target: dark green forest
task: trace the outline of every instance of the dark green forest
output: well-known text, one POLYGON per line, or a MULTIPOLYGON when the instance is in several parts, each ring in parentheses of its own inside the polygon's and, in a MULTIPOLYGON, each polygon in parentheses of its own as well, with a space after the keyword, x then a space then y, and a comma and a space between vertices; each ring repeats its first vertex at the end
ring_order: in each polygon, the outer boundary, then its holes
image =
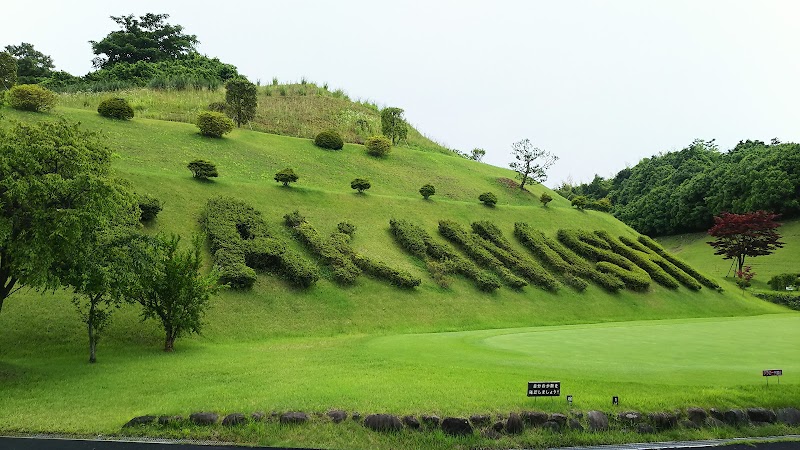
POLYGON ((738 213, 761 210, 782 214, 783 218, 797 217, 800 213, 800 144, 780 142, 774 138, 770 144, 756 140, 740 141, 733 149, 722 153, 712 141, 697 140, 687 147, 679 151, 663 153, 642 160, 634 166, 623 169, 612 178, 606 179, 596 175, 590 183, 576 184, 564 183, 555 190, 569 200, 584 195, 589 201, 608 198, 612 203, 611 213, 641 233, 652 235, 665 235, 707 230, 713 223, 713 216, 724 211, 738 213))

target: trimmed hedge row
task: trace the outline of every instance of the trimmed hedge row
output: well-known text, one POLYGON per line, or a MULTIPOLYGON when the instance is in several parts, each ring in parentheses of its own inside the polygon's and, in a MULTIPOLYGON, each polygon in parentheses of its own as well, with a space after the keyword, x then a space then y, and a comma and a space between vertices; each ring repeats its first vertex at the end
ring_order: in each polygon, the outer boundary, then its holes
POLYGON ((242 289, 251 287, 256 280, 255 269, 264 271, 272 270, 294 285, 308 287, 317 281, 319 277, 317 268, 297 253, 289 249, 280 241, 272 237, 260 213, 245 202, 230 197, 214 197, 209 199, 201 218, 201 222, 208 236, 215 264, 220 273, 221 282, 229 284, 234 288, 242 289))
POLYGON ((686 263, 678 258, 670 254, 656 242, 647 236, 643 235, 639 235, 638 241, 655 252, 657 254, 688 274, 703 285, 715 290, 722 291, 721 286, 712 280, 703 275, 686 263))
POLYGON ((589 285, 583 278, 594 281, 609 292, 616 292, 624 288, 624 283, 615 277, 598 271, 585 260, 564 247, 560 243, 545 236, 541 231, 533 229, 525 223, 515 223, 515 237, 541 261, 557 273, 564 277, 565 283, 579 291, 585 290, 589 285))
POLYGON ((783 292, 768 292, 758 291, 752 293, 757 297, 776 304, 783 305, 795 310, 800 310, 800 295, 795 293, 783 292))
POLYGON ((512 248, 499 229, 493 223, 486 221, 472 223, 473 234, 469 235, 471 239, 480 245, 503 263, 508 268, 537 286, 549 291, 556 292, 560 286, 559 281, 537 262, 520 254, 512 248))
POLYGON ((677 289, 679 285, 678 281, 667 273, 664 269, 651 260, 647 255, 637 251, 627 246, 604 230, 600 230, 593 233, 607 242, 615 253, 626 258, 648 273, 652 280, 669 289, 677 289))
POLYGON ((438 283, 441 278, 450 274, 459 273, 475 282, 479 289, 489 292, 498 289, 501 285, 500 280, 492 274, 482 270, 473 262, 463 257, 447 246, 434 241, 426 231, 417 225, 405 220, 390 219, 390 229, 396 240, 402 247, 410 253, 426 261, 429 270, 438 283), (438 268, 435 274, 431 269, 435 267, 438 268))
POLYGON ((651 249, 645 246, 639 242, 621 235, 620 240, 626 245, 640 252, 645 253, 647 258, 656 264, 682 284, 692 290, 699 290, 703 287, 697 280, 659 255, 651 249))
POLYGON ((359 254, 353 254, 353 262, 363 271, 377 278, 389 281, 392 285, 403 288, 412 288, 421 285, 421 279, 413 276, 408 272, 392 268, 380 261, 376 261, 359 254))
POLYGON ((319 232, 295 211, 284 216, 286 225, 292 228, 298 238, 315 254, 321 258, 331 268, 333 277, 335 281, 341 284, 353 284, 361 274, 361 270, 354 264, 350 255, 343 253, 336 248, 331 241, 322 237, 319 232))
POLYGON ((439 231, 441 235, 458 246, 474 260, 481 264, 490 268, 505 282, 514 289, 521 289, 528 285, 527 281, 517 276, 497 258, 495 257, 474 238, 469 234, 455 222, 445 220, 439 222, 439 231))
POLYGON ((645 290, 649 287, 651 279, 648 273, 626 258, 613 252, 610 245, 598 236, 582 230, 574 230, 560 229, 557 234, 558 239, 565 245, 578 253, 596 261, 596 267, 599 271, 612 274, 621 279, 629 289, 640 291, 645 290))

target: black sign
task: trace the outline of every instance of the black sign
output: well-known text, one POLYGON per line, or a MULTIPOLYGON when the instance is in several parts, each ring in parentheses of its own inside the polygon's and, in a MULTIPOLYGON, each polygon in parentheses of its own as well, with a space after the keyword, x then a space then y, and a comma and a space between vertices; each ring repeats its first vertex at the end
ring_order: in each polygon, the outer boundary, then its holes
POLYGON ((772 370, 763 370, 762 373, 764 377, 775 376, 782 376, 782 369, 774 369, 772 370))
POLYGON ((548 381, 544 382, 528 382, 528 388, 527 395, 528 397, 549 396, 560 396, 560 381, 548 381))
POLYGON ((612 404, 614 405, 618 405, 619 403, 619 397, 617 396, 613 396, 612 399, 612 404))

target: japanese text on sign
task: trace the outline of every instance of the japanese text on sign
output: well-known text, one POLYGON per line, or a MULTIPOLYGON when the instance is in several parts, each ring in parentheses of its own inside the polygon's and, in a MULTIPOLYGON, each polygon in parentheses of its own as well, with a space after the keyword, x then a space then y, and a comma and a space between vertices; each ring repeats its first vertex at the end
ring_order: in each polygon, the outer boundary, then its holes
POLYGON ((542 396, 560 396, 560 382, 556 381, 549 381, 547 382, 528 382, 528 389, 527 394, 529 397, 542 396))

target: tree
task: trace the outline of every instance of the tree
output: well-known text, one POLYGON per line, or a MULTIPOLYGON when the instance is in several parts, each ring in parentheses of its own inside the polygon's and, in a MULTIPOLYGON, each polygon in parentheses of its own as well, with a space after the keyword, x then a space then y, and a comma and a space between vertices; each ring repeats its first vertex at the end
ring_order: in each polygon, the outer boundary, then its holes
POLYGON ((234 121, 238 127, 245 123, 249 122, 255 118, 257 103, 257 89, 254 84, 243 78, 236 78, 226 82, 226 96, 227 112, 234 121))
POLYGON ((434 195, 436 191, 434 186, 430 184, 426 184, 420 188, 419 192, 423 197, 426 200, 428 200, 430 196, 434 195))
POLYGON ((546 170, 550 168, 558 159, 558 157, 549 152, 532 146, 528 138, 512 144, 512 154, 517 161, 510 163, 510 167, 517 172, 518 178, 521 178, 520 189, 524 189, 525 184, 529 180, 534 183, 541 183, 547 179, 546 170))
POLYGON ((0 91, 8 90, 9 89, 16 84, 18 67, 15 58, 10 53, 4 52, 0 52, 0 91))
POLYGON ((24 286, 30 288, 58 288, 62 282, 60 273, 54 269, 69 261, 96 230, 105 228, 127 208, 136 209, 126 188, 110 176, 111 164, 111 152, 95 134, 84 131, 76 124, 61 120, 31 124, 15 123, 0 128, 0 310, 5 299, 24 286))
POLYGON ((587 206, 589 203, 587 196, 580 195, 573 197, 573 198, 570 205, 575 207, 579 210, 584 210, 587 206))
POLYGON ((785 245, 780 240, 781 236, 775 231, 781 224, 775 221, 779 215, 763 211, 757 211, 741 214, 724 212, 714 218, 715 225, 707 233, 717 239, 707 243, 715 249, 715 255, 723 255, 723 259, 736 259, 737 267, 737 273, 742 273, 746 256, 752 257, 768 255, 785 245))
POLYGON ((192 173, 194 178, 205 180, 212 177, 218 177, 218 172, 216 167, 214 163, 210 161, 197 159, 190 162, 187 167, 192 173))
POLYGON ((219 292, 218 275, 214 272, 204 275, 200 272, 203 266, 201 253, 202 245, 199 235, 194 237, 192 247, 184 251, 179 250, 180 236, 173 235, 168 238, 160 236, 155 240, 155 265, 142 279, 137 287, 138 302, 143 306, 142 319, 154 318, 160 321, 165 333, 164 351, 173 352, 175 340, 188 333, 199 333, 203 325, 202 319, 209 306, 210 298, 219 292))
POLYGON ((284 187, 288 187, 290 183, 296 182, 299 178, 291 168, 285 168, 275 174, 275 181, 282 183, 284 187))
POLYGON ((16 59, 17 67, 17 82, 20 84, 39 84, 50 76, 54 67, 52 58, 38 51, 29 43, 22 42, 20 45, 9 45, 5 47, 6 52, 10 54, 16 59))
POLYGON ((111 17, 122 29, 110 33, 100 41, 89 41, 92 47, 93 53, 98 56, 92 61, 95 68, 109 68, 114 65, 121 62, 133 64, 138 61, 153 62, 178 59, 193 53, 198 42, 196 36, 184 34, 182 26, 169 24, 164 21, 169 18, 169 14, 158 14, 148 13, 137 18, 133 15, 111 17))
POLYGON ((490 192, 486 192, 479 195, 479 201, 481 201, 485 206, 494 207, 497 202, 497 197, 494 193, 490 192))
POLYGON ((383 136, 373 136, 366 139, 364 145, 368 154, 373 156, 380 157, 386 156, 391 150, 392 145, 392 141, 388 138, 383 136))
POLYGON ((360 195, 366 190, 368 190, 371 186, 370 180, 366 179, 357 178, 351 181, 351 188, 357 190, 360 195))
POLYGON ((544 207, 547 207, 548 203, 552 201, 554 199, 547 192, 543 192, 540 197, 539 199, 541 203, 542 203, 544 207))
POLYGON ((393 145, 403 140, 407 140, 408 126, 403 116, 404 110, 400 108, 388 107, 381 110, 381 118, 382 134, 391 140, 393 145))
POLYGON ((210 137, 219 138, 224 134, 231 132, 233 129, 234 124, 232 120, 222 113, 210 111, 202 111, 197 115, 196 124, 200 131, 201 135, 210 137))
POLYGON ((479 148, 474 148, 469 155, 470 159, 472 159, 476 161, 481 162, 486 153, 485 149, 479 148))

